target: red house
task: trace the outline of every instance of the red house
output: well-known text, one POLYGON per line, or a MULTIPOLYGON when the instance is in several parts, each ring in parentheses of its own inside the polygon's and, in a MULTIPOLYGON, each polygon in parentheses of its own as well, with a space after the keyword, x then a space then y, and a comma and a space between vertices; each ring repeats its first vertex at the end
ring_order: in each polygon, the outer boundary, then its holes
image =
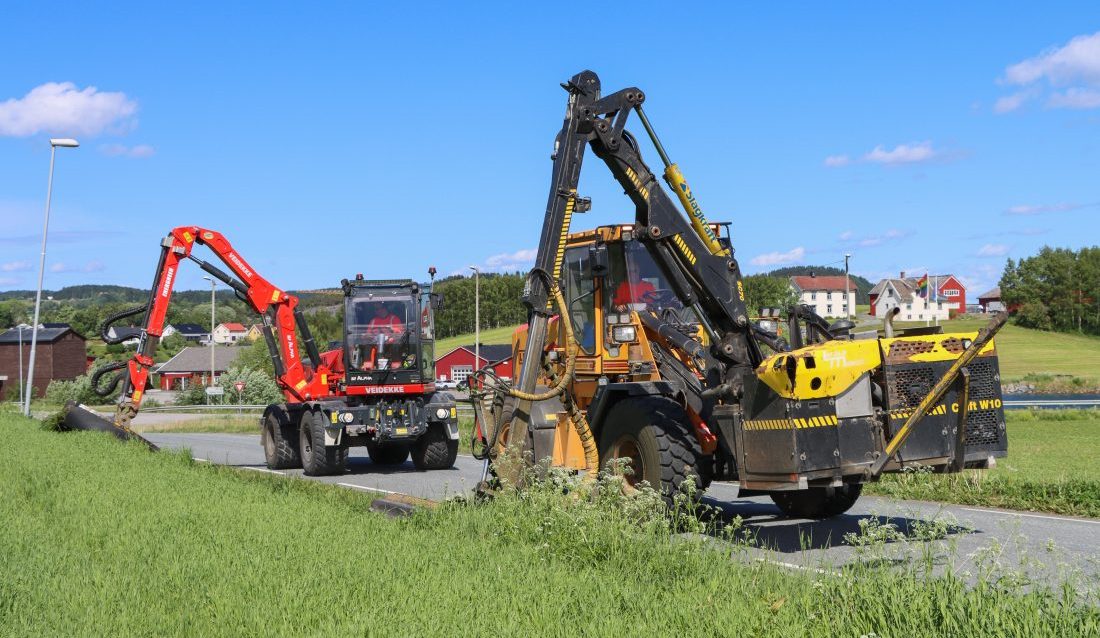
POLYGON ((490 365, 496 375, 506 378, 511 378, 511 367, 512 350, 510 344, 481 344, 480 348, 481 362, 475 361, 475 346, 471 344, 458 347, 439 357, 436 361, 436 374, 439 381, 462 382, 476 370, 490 365))

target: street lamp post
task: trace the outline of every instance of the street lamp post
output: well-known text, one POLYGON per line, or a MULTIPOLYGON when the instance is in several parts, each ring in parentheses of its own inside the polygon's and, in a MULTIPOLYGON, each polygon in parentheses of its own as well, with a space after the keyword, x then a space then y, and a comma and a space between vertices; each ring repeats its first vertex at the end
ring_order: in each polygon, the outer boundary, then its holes
POLYGON ((44 220, 44 226, 40 259, 40 267, 32 327, 31 346, 28 365, 27 378, 24 403, 24 416, 30 416, 30 405, 33 394, 33 382, 41 299, 43 285, 47 238, 52 192, 52 185, 54 170, 56 149, 60 147, 65 148, 75 148, 80 145, 75 139, 63 138, 50 138, 51 155, 44 220))
POLYGON ((19 350, 19 399, 20 405, 23 405, 24 397, 23 356, 23 327, 22 323, 17 328, 18 332, 19 350))
POLYGON ((480 337, 479 294, 479 283, 480 271, 478 267, 473 266, 468 267, 475 272, 475 371, 480 368, 481 361, 480 354, 480 337))
POLYGON ((845 256, 845 278, 846 282, 845 293, 845 304, 847 308, 846 318, 850 319, 854 313, 853 305, 850 298, 849 262, 851 255, 846 253, 845 256))
MULTIPOLYGON (((216 299, 215 295, 216 285, 216 280, 208 276, 203 276, 203 279, 210 281, 211 285, 211 329, 208 341, 210 349, 210 378, 207 387, 213 387, 214 383, 215 367, 215 348, 214 341, 215 319, 215 307, 216 299)), ((211 401, 209 392, 207 394, 207 404, 211 401)))

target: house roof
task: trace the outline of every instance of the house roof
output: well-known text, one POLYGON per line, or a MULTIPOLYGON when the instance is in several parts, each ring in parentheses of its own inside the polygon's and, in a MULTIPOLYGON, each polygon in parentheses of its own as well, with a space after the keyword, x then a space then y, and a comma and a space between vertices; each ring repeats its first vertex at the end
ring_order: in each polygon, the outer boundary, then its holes
POLYGON ((174 323, 170 325, 178 332, 187 335, 202 335, 210 333, 203 327, 194 323, 174 323))
MULTIPOLYGON (((487 362, 495 364, 508 359, 512 357, 512 347, 508 344, 480 344, 480 357, 487 362)), ((458 350, 467 350, 471 355, 475 354, 475 344, 470 344, 457 347, 437 358, 438 361, 458 350)))
MULTIPOLYGON (((207 372, 211 369, 210 347, 186 347, 166 362, 154 368, 153 373, 174 373, 207 372)), ((242 351, 240 348, 223 346, 214 346, 214 365, 215 371, 224 371, 233 365, 242 351)))
MULTIPOLYGON (((843 276, 792 276, 790 279, 793 285, 800 291, 841 291, 845 290, 846 284, 846 278, 843 276)), ((851 286, 851 291, 855 293, 855 286, 851 286)))
POLYGON ((40 325, 44 328, 69 328, 72 326, 68 323, 60 322, 44 322, 40 325))
MULTIPOLYGON (((47 343, 51 343, 60 339, 68 333, 72 333, 82 340, 86 340, 83 336, 76 332, 70 327, 63 328, 39 328, 36 338, 38 342, 47 343)), ((9 344, 18 344, 20 340, 19 330, 12 328, 0 334, 0 343, 9 344)), ((22 332, 22 340, 24 344, 29 344, 33 331, 29 328, 24 328, 22 332)))
POLYGON ((231 332, 245 332, 246 328, 240 323, 223 323, 220 327, 224 327, 231 332))
POLYGON ((888 286, 893 288, 897 293, 900 301, 909 302, 913 299, 916 289, 915 282, 908 279, 883 279, 870 292, 871 295, 882 295, 888 286))
POLYGON ((999 286, 998 286, 980 295, 978 299, 1001 299, 1001 291, 999 286))

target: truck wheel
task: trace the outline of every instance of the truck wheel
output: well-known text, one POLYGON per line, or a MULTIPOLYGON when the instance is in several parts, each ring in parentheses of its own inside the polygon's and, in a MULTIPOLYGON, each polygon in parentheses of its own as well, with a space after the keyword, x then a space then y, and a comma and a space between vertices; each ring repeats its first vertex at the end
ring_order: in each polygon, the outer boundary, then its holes
POLYGON ((367 449, 369 457, 374 464, 391 466, 403 464, 408 458, 410 454, 410 446, 407 444, 368 444, 367 449))
POLYGON ((840 487, 811 488, 800 490, 773 492, 769 496, 786 516, 798 518, 817 519, 825 519, 842 514, 850 509, 860 496, 863 484, 846 484, 840 487))
POLYGON ((326 419, 323 411, 317 408, 303 411, 300 424, 300 451, 304 473, 308 476, 316 476, 342 474, 345 470, 348 453, 348 448, 346 443, 336 446, 325 447, 325 431, 326 419))
POLYGON ((666 397, 627 397, 613 407, 603 427, 600 438, 599 453, 602 468, 613 458, 629 459, 632 473, 624 478, 631 488, 644 480, 661 493, 667 504, 672 505, 674 495, 680 492, 683 482, 691 475, 700 494, 703 488, 696 467, 697 460, 701 455, 699 444, 688 427, 688 417, 681 406, 666 397))
POLYGON ((435 470, 453 467, 457 456, 458 446, 459 441, 449 439, 442 424, 432 422, 426 431, 412 446, 412 459, 416 468, 420 470, 435 470))
POLYGON ((285 409, 278 405, 270 405, 265 412, 261 425, 262 432, 261 437, 267 468, 272 469, 295 469, 303 467, 295 430, 285 409))

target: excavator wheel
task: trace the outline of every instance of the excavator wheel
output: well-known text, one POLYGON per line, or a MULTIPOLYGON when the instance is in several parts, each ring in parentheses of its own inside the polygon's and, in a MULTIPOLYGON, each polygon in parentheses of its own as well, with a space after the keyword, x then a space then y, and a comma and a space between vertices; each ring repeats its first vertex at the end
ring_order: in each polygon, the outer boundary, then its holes
POLYGON ((409 458, 410 452, 410 446, 407 444, 392 444, 368 444, 367 447, 368 454, 372 462, 377 465, 393 466, 402 464, 409 458))
POLYGON ((628 486, 633 487, 643 481, 660 491, 667 505, 673 504, 673 499, 689 476, 693 477, 698 495, 702 491, 700 478, 697 472, 697 460, 702 454, 698 443, 688 427, 688 418, 681 405, 665 396, 627 397, 613 407, 604 425, 600 438, 599 454, 603 467, 613 458, 629 459, 632 473, 625 477, 628 486))
POLYGON ((446 469, 453 466, 457 457, 458 441, 449 439, 444 429, 445 425, 438 423, 430 423, 426 433, 416 440, 412 447, 412 459, 416 468, 420 470, 429 470, 446 469))
POLYGON ((769 496, 785 515, 793 518, 824 519, 843 514, 853 506, 861 494, 863 484, 846 484, 840 487, 823 487, 789 491, 773 492, 769 496))
POLYGON ((261 421, 261 436, 267 467, 271 469, 296 469, 302 467, 302 460, 297 439, 297 433, 285 409, 278 405, 269 405, 261 421))
POLYGON ((300 423, 300 450, 304 472, 308 476, 337 475, 344 473, 348 456, 348 447, 345 442, 338 446, 324 446, 326 420, 324 412, 318 408, 303 410, 300 423))

